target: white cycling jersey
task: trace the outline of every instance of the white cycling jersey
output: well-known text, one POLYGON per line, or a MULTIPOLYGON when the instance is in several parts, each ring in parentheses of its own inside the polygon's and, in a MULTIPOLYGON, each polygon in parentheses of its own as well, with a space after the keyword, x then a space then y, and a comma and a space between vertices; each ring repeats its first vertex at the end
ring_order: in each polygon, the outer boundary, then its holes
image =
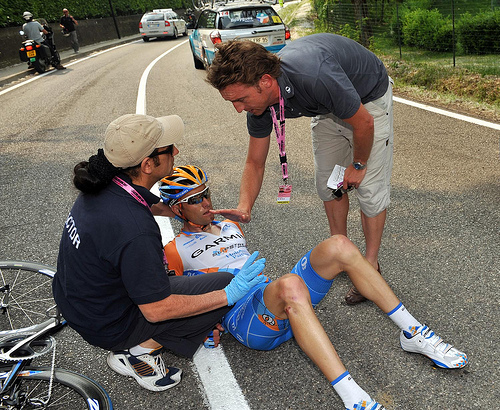
POLYGON ((228 220, 220 222, 216 221, 212 222, 220 227, 220 235, 204 232, 188 232, 182 231, 171 241, 164 247, 169 269, 175 271, 175 275, 190 275, 215 271, 220 270, 232 271, 234 269, 240 269, 246 261, 250 255, 246 247, 246 240, 242 231, 238 223, 228 220))

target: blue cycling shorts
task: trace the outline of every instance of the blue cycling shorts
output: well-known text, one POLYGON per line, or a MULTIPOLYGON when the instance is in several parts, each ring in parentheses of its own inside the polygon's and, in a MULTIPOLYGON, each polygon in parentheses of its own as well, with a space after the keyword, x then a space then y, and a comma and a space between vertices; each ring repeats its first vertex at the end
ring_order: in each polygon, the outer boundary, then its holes
MULTIPOLYGON (((271 350, 293 337, 292 330, 288 319, 279 319, 269 311, 265 305, 263 296, 265 288, 270 282, 255 285, 246 296, 238 301, 235 305, 224 317, 222 323, 223 327, 235 337, 242 344, 252 349, 259 350, 271 350)), ((291 273, 299 275, 304 281, 310 293, 313 308, 319 303, 328 292, 334 280, 327 280, 319 276, 310 265, 310 250, 294 267, 291 273)))

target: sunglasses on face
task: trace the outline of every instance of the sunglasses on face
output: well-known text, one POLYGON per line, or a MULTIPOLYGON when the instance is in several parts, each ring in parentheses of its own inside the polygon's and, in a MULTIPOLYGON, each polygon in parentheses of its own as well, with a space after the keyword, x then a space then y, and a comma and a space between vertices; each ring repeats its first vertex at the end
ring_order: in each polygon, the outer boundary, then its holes
POLYGON ((158 149, 155 149, 148 157, 150 158, 164 154, 172 155, 173 153, 174 148, 174 144, 167 146, 165 150, 161 151, 158 151, 158 149))
POLYGON ((209 199, 210 199, 210 191, 208 185, 204 190, 196 194, 194 194, 183 199, 178 202, 179 203, 186 203, 190 205, 197 204, 201 203, 202 202, 204 198, 209 199))

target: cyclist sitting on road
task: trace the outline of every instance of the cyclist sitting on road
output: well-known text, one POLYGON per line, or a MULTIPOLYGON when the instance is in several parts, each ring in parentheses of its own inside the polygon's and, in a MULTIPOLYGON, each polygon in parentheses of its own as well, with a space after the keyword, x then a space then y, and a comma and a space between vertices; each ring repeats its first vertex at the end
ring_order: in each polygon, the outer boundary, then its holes
MULTIPOLYGON (((163 176, 172 172, 174 157, 179 151, 175 146, 184 134, 184 124, 177 115, 156 118, 145 115, 127 114, 113 121, 106 129, 104 147, 86 161, 78 163, 74 169, 74 186, 81 191, 66 221, 60 244, 56 274, 53 281, 54 298, 68 324, 90 343, 110 351, 106 361, 114 371, 134 378, 142 387, 154 391, 161 391, 175 386, 181 379, 181 370, 173 367, 166 368, 160 355, 162 347, 191 358, 200 345, 226 312, 256 284, 266 279, 258 275, 264 268, 264 261, 249 262, 237 278, 226 272, 194 278, 167 276, 160 231, 150 208, 160 200, 148 190, 163 176)), ((169 208, 162 204, 165 212, 173 216, 169 208)))
POLYGON ((47 25, 43 26, 38 21, 34 21, 32 13, 27 11, 23 13, 23 18, 26 22, 22 28, 27 38, 34 41, 39 44, 44 44, 49 48, 52 58, 52 62, 55 68, 59 70, 67 68, 60 64, 60 58, 58 54, 55 49, 55 46, 52 40, 52 30, 47 25), (42 37, 42 33, 48 37, 46 38, 42 37), (50 40, 47 38, 50 36, 50 40))
MULTIPOLYGON (((320 369, 342 399, 347 409, 383 409, 382 405, 376 402, 357 384, 345 368, 313 310, 328 292, 334 279, 340 272, 345 271, 355 286, 367 298, 372 301, 399 326, 401 346, 405 351, 419 353, 428 357, 439 367, 451 369, 464 367, 468 361, 467 356, 445 342, 425 325, 414 318, 402 304, 379 273, 362 255, 354 244, 344 235, 334 235, 305 254, 294 267, 291 272, 274 281, 268 280, 255 286, 224 317, 221 323, 223 328, 231 333, 239 342, 252 349, 269 350, 294 337, 301 348, 320 369)), ((227 220, 218 223, 210 212, 213 208, 206 174, 196 166, 189 165, 174 168, 174 172, 160 181, 160 192, 162 199, 183 222, 182 231, 164 247, 169 266, 178 275, 196 276, 208 272, 211 277, 219 270, 231 272, 238 277, 238 271, 250 257, 244 235, 238 223, 227 220)), ((214 333, 214 346, 219 342, 219 328, 214 333)))

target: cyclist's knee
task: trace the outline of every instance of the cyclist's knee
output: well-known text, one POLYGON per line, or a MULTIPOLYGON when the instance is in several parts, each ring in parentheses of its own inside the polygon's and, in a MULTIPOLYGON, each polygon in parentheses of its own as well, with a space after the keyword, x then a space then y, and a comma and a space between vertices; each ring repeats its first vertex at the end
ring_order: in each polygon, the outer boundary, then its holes
POLYGON ((358 256, 362 256, 359 250, 346 236, 338 234, 340 235, 334 235, 324 241, 318 246, 322 247, 323 258, 324 258, 344 264, 348 263, 358 256))
POLYGON ((310 295, 306 285, 303 279, 299 276, 295 274, 288 274, 281 277, 277 280, 278 288, 278 296, 286 305, 295 304, 311 304, 310 295))

